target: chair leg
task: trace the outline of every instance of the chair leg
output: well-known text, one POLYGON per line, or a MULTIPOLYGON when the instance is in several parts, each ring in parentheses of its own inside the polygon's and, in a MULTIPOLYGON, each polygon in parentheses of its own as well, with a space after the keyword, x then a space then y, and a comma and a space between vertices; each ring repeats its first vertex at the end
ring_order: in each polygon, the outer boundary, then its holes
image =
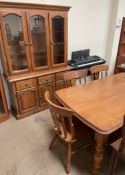
POLYGON ((111 157, 111 162, 109 170, 109 175, 115 175, 115 170, 117 162, 118 156, 118 152, 115 150, 113 150, 111 157))
POLYGON ((57 133, 56 135, 54 135, 51 142, 49 146, 49 149, 53 149, 52 148, 57 137, 57 133))
POLYGON ((72 151, 71 148, 71 143, 68 143, 67 157, 66 168, 66 173, 69 174, 70 172, 70 164, 72 152, 70 151, 72 151))

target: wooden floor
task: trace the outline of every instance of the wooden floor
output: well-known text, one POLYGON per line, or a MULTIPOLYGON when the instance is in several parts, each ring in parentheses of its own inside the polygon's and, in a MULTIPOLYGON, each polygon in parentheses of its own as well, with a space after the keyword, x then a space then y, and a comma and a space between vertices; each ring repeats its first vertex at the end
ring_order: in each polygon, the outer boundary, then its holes
MULTIPOLYGON (((0 124, 0 175, 66 175, 64 168, 64 162, 66 157, 65 150, 62 146, 57 140, 52 151, 48 150, 48 146, 50 142, 52 135, 52 123, 49 111, 45 109, 45 111, 36 114, 21 120, 16 120, 13 116, 5 122, 0 124)), ((73 157, 71 164, 71 175, 91 175, 92 161, 92 155, 88 152, 82 151, 73 157)), ((101 175, 107 175, 111 150, 108 147, 105 153, 105 161, 104 159, 101 175)), ((117 175, 125 175, 125 160, 122 156, 119 161, 117 175)))

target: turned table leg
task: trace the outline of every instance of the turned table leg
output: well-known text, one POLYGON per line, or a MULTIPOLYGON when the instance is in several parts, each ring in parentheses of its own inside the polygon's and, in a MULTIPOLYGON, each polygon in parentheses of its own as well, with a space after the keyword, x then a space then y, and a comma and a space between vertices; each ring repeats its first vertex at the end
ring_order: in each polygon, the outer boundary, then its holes
POLYGON ((91 174, 95 175, 99 175, 100 171, 103 158, 104 148, 108 140, 108 135, 103 135, 96 132, 95 133, 95 138, 96 144, 94 158, 93 169, 93 173, 91 174))

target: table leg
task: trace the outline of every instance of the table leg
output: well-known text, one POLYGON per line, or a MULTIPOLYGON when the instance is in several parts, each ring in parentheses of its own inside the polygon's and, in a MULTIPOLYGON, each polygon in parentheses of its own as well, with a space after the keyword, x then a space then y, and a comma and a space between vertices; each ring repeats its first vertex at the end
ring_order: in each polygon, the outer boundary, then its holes
POLYGON ((108 141, 108 135, 103 135, 96 132, 95 133, 95 137, 96 145, 94 158, 93 169, 93 173, 91 174, 95 175, 99 175, 100 171, 103 158, 104 148, 106 144, 108 141))

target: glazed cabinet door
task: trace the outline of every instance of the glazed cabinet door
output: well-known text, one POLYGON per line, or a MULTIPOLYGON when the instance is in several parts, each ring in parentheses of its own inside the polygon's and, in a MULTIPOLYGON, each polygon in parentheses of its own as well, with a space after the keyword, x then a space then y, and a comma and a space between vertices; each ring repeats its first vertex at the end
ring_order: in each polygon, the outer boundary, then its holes
POLYGON ((52 67, 60 66, 68 64, 66 63, 67 57, 67 14, 64 12, 51 12, 49 17, 50 25, 50 39, 51 49, 51 53, 52 67))
POLYGON ((24 113, 30 111, 31 111, 38 108, 39 106, 38 90, 37 87, 34 87, 30 88, 20 91, 17 92, 17 98, 19 110, 19 113, 24 113))
POLYGON ((44 10, 42 11, 36 10, 38 11, 28 12, 27 15, 28 33, 29 37, 29 41, 31 56, 31 58, 33 69, 34 70, 46 69, 50 67, 50 51, 49 47, 48 24, 48 13, 45 11, 44 10))
POLYGON ((47 105, 45 99, 44 95, 46 90, 48 90, 49 91, 51 100, 54 101, 54 97, 55 87, 55 82, 50 82, 52 83, 45 84, 40 86, 39 89, 39 94, 40 102, 40 106, 46 106, 47 105))
POLYGON ((27 72, 30 71, 31 68, 29 50, 27 33, 26 20, 25 13, 20 11, 15 10, 17 11, 11 10, 13 11, 8 10, 10 11, 0 11, 1 21, 1 25, 3 36, 4 45, 6 53, 7 58, 7 62, 9 69, 9 73, 10 75, 19 73, 23 72, 27 72))

